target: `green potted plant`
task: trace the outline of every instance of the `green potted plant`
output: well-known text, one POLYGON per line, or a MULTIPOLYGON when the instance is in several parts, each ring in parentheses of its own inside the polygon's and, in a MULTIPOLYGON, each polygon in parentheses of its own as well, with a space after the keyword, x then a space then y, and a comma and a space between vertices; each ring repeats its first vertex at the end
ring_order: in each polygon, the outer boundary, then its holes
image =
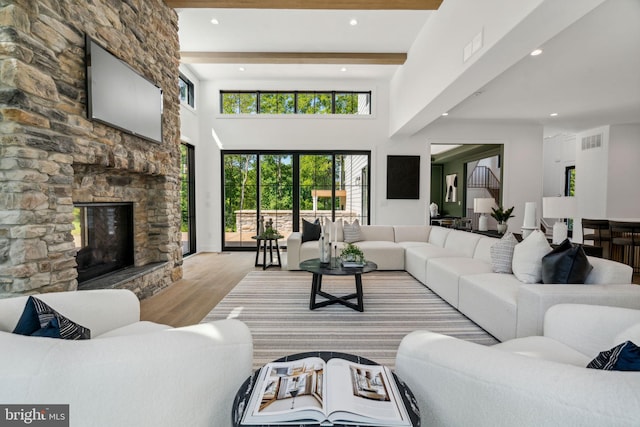
POLYGON ((347 243, 347 245, 342 249, 340 253, 340 257, 343 263, 347 262, 350 263, 364 264, 365 262, 364 253, 359 247, 352 243, 347 243))
POLYGON ((514 207, 509 208, 505 210, 502 206, 496 208, 492 208, 491 216, 498 222, 497 228, 499 233, 503 234, 507 231, 508 225, 507 223, 508 219, 514 217, 512 214, 514 207))

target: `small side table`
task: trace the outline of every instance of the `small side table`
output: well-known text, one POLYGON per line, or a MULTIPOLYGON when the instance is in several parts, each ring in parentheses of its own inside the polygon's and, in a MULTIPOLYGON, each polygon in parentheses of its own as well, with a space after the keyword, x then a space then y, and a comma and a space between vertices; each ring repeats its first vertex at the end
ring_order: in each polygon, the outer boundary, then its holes
POLYGON ((256 235, 251 238, 257 241, 256 256, 254 266, 262 266, 264 270, 272 266, 276 266, 281 267, 281 259, 279 249, 278 240, 283 238, 285 236, 281 235, 259 236, 256 235), (277 255, 277 263, 274 263, 273 251, 275 245, 275 251, 277 255), (262 263, 259 263, 260 252, 262 251, 263 258, 262 263), (269 263, 267 263, 267 250, 269 253, 269 263))

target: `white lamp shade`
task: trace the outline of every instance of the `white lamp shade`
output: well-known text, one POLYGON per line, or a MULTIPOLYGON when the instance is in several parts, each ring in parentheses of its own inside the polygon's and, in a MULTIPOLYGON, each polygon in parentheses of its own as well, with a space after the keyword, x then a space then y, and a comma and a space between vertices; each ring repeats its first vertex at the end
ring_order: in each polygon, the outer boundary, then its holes
POLYGON ((474 198, 474 213, 492 213, 492 208, 496 207, 494 198, 474 198))
POLYGON ((543 197, 543 217, 548 218, 574 218, 577 213, 577 202, 575 197, 543 197))

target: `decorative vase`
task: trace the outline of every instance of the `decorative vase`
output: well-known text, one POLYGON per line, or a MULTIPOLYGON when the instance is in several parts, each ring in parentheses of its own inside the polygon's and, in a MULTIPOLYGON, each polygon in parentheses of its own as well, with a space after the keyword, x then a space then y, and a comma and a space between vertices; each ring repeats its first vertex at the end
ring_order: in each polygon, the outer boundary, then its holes
POLYGON ((498 233, 503 234, 505 234, 508 228, 508 224, 505 222, 501 222, 497 224, 497 229, 498 233))
POLYGON ((259 236, 263 236, 265 231, 264 224, 264 216, 261 216, 259 220, 258 229, 258 231, 257 235, 259 236))
POLYGON ((325 233, 320 236, 319 246, 320 252, 320 262, 323 264, 328 264, 331 259, 331 243, 329 239, 328 233, 325 233))

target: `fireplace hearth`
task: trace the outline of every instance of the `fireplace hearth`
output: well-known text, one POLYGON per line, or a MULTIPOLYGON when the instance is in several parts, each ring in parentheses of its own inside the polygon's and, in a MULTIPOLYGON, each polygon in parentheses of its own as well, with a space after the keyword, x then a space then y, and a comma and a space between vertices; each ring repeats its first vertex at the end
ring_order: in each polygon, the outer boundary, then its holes
POLYGON ((77 250, 76 262, 77 262, 79 288, 82 288, 82 284, 92 279, 124 269, 134 265, 133 203, 84 203, 74 205, 74 239, 77 250))

